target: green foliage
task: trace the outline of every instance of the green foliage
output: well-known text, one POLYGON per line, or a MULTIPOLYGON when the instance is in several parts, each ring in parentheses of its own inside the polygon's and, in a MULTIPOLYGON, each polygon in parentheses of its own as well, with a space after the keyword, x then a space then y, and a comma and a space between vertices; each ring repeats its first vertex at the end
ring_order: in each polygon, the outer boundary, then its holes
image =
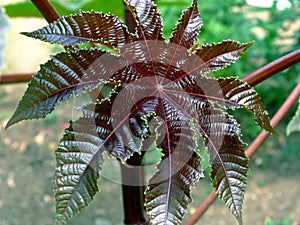
MULTIPOLYGON (((123 17, 124 13, 123 7, 120 7, 121 2, 117 1, 93 0, 83 0, 79 1, 75 0, 53 0, 49 2, 51 2, 57 11, 61 16, 66 15, 72 14, 80 9, 86 11, 92 9, 96 11, 100 11, 113 14, 117 16, 123 17)), ((9 4, 4 6, 7 14, 11 17, 43 17, 40 13, 34 6, 30 0, 26 0, 13 4, 9 4)))
POLYGON ((265 220, 265 223, 263 224, 268 225, 290 225, 290 221, 289 218, 286 217, 281 219, 276 222, 269 217, 268 216, 265 220))

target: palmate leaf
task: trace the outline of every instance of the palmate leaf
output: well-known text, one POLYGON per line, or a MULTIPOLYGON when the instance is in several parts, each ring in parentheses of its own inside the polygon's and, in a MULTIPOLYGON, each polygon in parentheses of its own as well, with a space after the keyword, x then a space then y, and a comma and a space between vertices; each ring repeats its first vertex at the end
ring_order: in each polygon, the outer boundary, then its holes
POLYGON ((81 12, 75 15, 63 18, 41 29, 27 34, 38 39, 67 46, 82 43, 99 43, 115 50, 116 55, 94 49, 69 51, 55 56, 41 68, 30 84, 15 113, 7 125, 7 127, 21 120, 43 117, 61 102, 69 99, 71 95, 77 95, 87 90, 96 88, 103 84, 113 90, 105 97, 99 88, 99 97, 90 104, 80 107, 83 116, 70 124, 56 151, 57 165, 55 184, 58 223, 63 223, 89 204, 98 190, 97 182, 103 160, 102 155, 105 150, 109 156, 125 162, 135 153, 143 155, 142 151, 155 144, 162 151, 162 158, 157 171, 150 180, 146 193, 146 206, 151 224, 180 224, 191 200, 190 188, 203 176, 201 160, 197 153, 197 141, 202 138, 209 154, 212 168, 211 176, 213 184, 218 194, 242 225, 242 207, 246 186, 246 176, 248 169, 248 160, 245 154, 245 144, 240 140, 241 132, 235 119, 227 113, 227 109, 243 108, 251 112, 260 126, 270 132, 275 133, 271 126, 266 112, 256 92, 246 83, 234 78, 207 78, 209 72, 221 69, 235 62, 252 43, 241 44, 234 41, 224 41, 217 44, 193 47, 200 31, 202 23, 198 13, 197 1, 193 0, 192 5, 184 11, 173 32, 169 43, 164 42, 162 35, 162 20, 157 8, 152 0, 130 0, 126 3, 136 26, 134 34, 129 33, 125 25, 118 19, 110 15, 93 12, 89 13, 81 12), (150 123, 155 116, 156 123, 150 123))
POLYGON ((93 42, 101 44, 111 48, 118 48, 122 47, 125 43, 130 42, 133 37, 127 30, 127 28, 122 21, 115 17, 114 16, 101 13, 93 12, 81 12, 75 15, 63 17, 52 23, 38 30, 31 32, 23 32, 24 35, 38 39, 48 42, 58 44, 65 46, 72 46, 77 45, 82 43, 93 42))

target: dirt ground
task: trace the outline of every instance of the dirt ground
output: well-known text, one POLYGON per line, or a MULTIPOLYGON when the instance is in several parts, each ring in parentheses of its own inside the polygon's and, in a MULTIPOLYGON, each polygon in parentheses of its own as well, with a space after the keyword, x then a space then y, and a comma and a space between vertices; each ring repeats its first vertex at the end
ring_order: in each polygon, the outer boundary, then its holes
MULTIPOLYGON (((54 151, 58 140, 62 137, 63 132, 67 119, 71 119, 73 102, 68 103, 58 108, 56 114, 44 121, 40 120, 23 122, 4 131, 4 127, 8 119, 15 109, 27 86, 26 84, 0 86, 0 225, 47 225, 54 224, 55 208, 52 181, 55 165, 54 151)), ((289 155, 283 158, 282 149, 287 152, 291 149, 299 152, 299 134, 293 134, 288 139, 284 137, 280 140, 272 138, 264 145, 250 163, 249 181, 244 203, 244 225, 264 225, 266 221, 274 221, 273 225, 300 225, 300 174, 299 153, 294 156, 289 155)), ((122 208, 121 188, 119 184, 102 177, 100 187, 101 191, 89 208, 73 218, 68 224, 73 225, 85 224, 90 225, 113 225, 122 224, 123 213, 122 208)), ((8 44, 7 57, 15 60, 9 61, 4 72, 32 72, 37 70, 37 65, 44 62, 48 59, 49 45, 17 35, 21 26, 23 31, 33 30, 27 26, 40 27, 40 22, 35 22, 24 24, 16 21, 18 28, 14 28, 9 35, 16 36, 27 42, 19 47, 19 42, 12 38, 8 44), (34 55, 34 49, 38 49, 38 55, 34 55)), ((217 225, 225 225, 238 224, 233 217, 219 199, 196 224, 217 225)), ((194 212, 196 208, 212 189, 207 178, 197 184, 197 188, 193 189, 194 202, 189 208, 190 213, 194 212)), ((104 169, 106 174, 111 173, 113 165, 105 164, 104 169)))

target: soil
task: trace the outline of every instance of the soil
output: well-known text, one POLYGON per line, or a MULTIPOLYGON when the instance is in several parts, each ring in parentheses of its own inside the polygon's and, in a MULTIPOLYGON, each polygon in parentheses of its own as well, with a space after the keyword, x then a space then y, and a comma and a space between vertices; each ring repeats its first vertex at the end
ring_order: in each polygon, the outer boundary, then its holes
MULTIPOLYGON (((62 136, 66 121, 72 118, 72 111, 73 102, 62 105, 53 115, 45 120, 35 120, 22 122, 4 131, 5 124, 15 109, 27 86, 26 84, 15 84, 11 85, 0 86, 0 176, 0 225, 47 225, 54 224, 55 212, 55 205, 52 181, 55 168, 55 159, 54 152, 57 142, 62 136)), ((267 220, 269 225, 300 225, 300 173, 299 134, 294 134, 287 138, 282 130, 282 139, 278 140, 271 138, 263 145, 259 153, 251 160, 248 186, 244 203, 244 225, 263 225, 267 220)), ((122 224, 123 213, 122 208, 121 186, 117 183, 110 180, 105 177, 101 177, 100 184, 101 191, 90 206, 72 219, 68 224, 73 225, 85 224, 90 225, 111 225, 122 224)), ((37 41, 30 41, 18 48, 17 53, 13 50, 18 43, 15 39, 9 39, 10 41, 7 53, 9 67, 6 68, 5 72, 29 72, 36 71, 36 65, 47 61, 49 50, 42 53, 38 50, 48 48, 50 46, 42 45, 37 41), (37 49, 40 55, 35 57, 33 49, 37 49), (20 56, 23 50, 26 56, 20 56), (30 52, 30 58, 26 55, 30 52)), ((234 218, 221 201, 217 200, 197 224, 216 225, 238 224, 234 218)), ((189 214, 194 212, 196 208, 212 189, 208 178, 204 178, 193 191, 194 202, 189 208, 189 214)), ((15 19, 14 23, 23 30, 33 30, 25 26, 31 23, 35 28, 41 26, 30 22, 23 24, 15 19)), ((104 164, 104 174, 114 173, 114 164, 104 164)), ((19 28, 10 33, 11 37, 16 36, 19 28)), ((23 39, 28 42, 28 37, 23 39)))

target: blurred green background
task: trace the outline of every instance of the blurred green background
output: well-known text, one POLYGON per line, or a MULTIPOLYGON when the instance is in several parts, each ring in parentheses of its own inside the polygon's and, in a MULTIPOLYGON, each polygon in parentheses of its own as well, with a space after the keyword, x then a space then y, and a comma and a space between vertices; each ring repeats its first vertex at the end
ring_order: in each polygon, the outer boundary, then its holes
MULTIPOLYGON (((198 39, 198 43, 205 44, 215 43, 228 39, 244 42, 254 41, 253 45, 241 58, 238 62, 223 70, 215 73, 216 76, 237 76, 241 78, 270 62, 292 51, 300 48, 300 0, 270 1, 269 7, 261 7, 247 4, 246 0, 234 0, 230 1, 218 0, 203 1, 199 0, 198 4, 203 23, 202 29, 198 39), (282 7, 282 2, 286 3, 282 7)), ((14 148, 13 144, 20 139, 29 139, 24 151, 21 140, 17 149, 19 154, 25 152, 19 160, 16 156, 8 167, 12 171, 15 165, 24 163, 26 153, 35 155, 32 159, 32 164, 35 160, 42 161, 41 165, 37 164, 31 165, 34 170, 40 168, 41 172, 32 174, 32 179, 41 180, 43 175, 42 171, 45 167, 53 170, 45 179, 50 179, 54 171, 53 153, 57 140, 62 136, 64 122, 72 118, 59 111, 49 117, 45 121, 29 122, 6 131, 3 128, 7 120, 13 112, 26 87, 25 85, 8 85, 0 86, 0 102, 1 138, 0 163, 0 186, 3 179, 9 187, 0 189, 0 216, 6 190, 11 192, 12 176, 6 169, 7 163, 4 159, 14 148), (31 127, 35 137, 26 137, 24 132, 31 127), (37 142, 42 135, 44 142, 40 146, 37 142)), ((53 46, 17 34, 22 31, 30 31, 42 27, 46 22, 30 1, 6 0, 0 0, 2 11, 0 15, 0 68, 2 65, 2 73, 17 73, 28 72, 35 73, 38 69, 39 64, 45 63, 49 59, 48 55, 64 50, 59 47, 53 46)), ((281 136, 280 140, 272 136, 251 163, 250 167, 273 171, 278 169, 278 175, 295 174, 300 168, 294 164, 300 159, 300 140, 298 132, 286 137, 286 127, 297 109, 296 104, 277 129, 281 136)), ((292 90, 300 80, 300 63, 255 86, 271 117, 276 112, 292 90)), ((53 0, 52 3, 61 15, 66 15, 77 12, 81 9, 86 11, 91 10, 109 12, 123 19, 123 4, 121 0, 53 0)), ((192 1, 180 0, 157 0, 156 2, 163 18, 165 39, 168 39, 182 11, 190 5, 192 1)), ((243 140, 247 143, 251 143, 260 131, 249 113, 239 110, 235 114, 241 124, 243 132, 243 140)), ((270 224, 279 221, 296 221, 300 213, 296 206, 295 211, 289 216, 274 213, 265 218, 260 214, 260 223, 255 223, 257 218, 252 214, 248 216, 244 224, 270 224), (249 222, 253 216, 253 223, 249 222)), ((99 225, 118 224, 122 217, 120 204, 119 208, 112 212, 111 222, 102 220, 97 217, 91 224, 99 225)), ((48 185, 42 199, 50 208, 53 215, 53 204, 51 182, 48 181, 48 185)), ((267 177, 253 177, 256 187, 262 188, 272 181, 267 177)), ((104 192, 115 190, 114 185, 106 184, 97 202, 106 197, 104 192)), ((0 218, 0 225, 18 224, 12 220, 0 218)), ((101 215, 105 213, 98 204, 91 214, 101 215)), ((73 221, 69 224, 81 224, 85 221, 84 216, 79 216, 77 222, 73 221)), ((204 218, 205 224, 222 225, 222 223, 212 221, 204 218)), ((195 200, 193 208, 206 194, 205 189, 203 194, 198 193, 199 200, 195 200)), ((53 224, 49 218, 49 222, 37 223, 24 222, 19 224, 53 224)), ((29 209, 28 219, 33 218, 34 212, 29 209)), ((101 201, 100 205, 105 208, 106 204, 101 201)), ((121 195, 117 190, 116 196, 121 195)), ((39 198, 33 194, 32 198, 39 198)), ((19 184, 26 185, 25 181, 19 184)), ((121 200, 117 197, 119 205, 121 200)), ((207 188, 211 190, 208 183, 207 188)), ((7 213, 11 210, 5 209, 7 213)), ((19 173, 16 169, 15 174, 19 173)))

